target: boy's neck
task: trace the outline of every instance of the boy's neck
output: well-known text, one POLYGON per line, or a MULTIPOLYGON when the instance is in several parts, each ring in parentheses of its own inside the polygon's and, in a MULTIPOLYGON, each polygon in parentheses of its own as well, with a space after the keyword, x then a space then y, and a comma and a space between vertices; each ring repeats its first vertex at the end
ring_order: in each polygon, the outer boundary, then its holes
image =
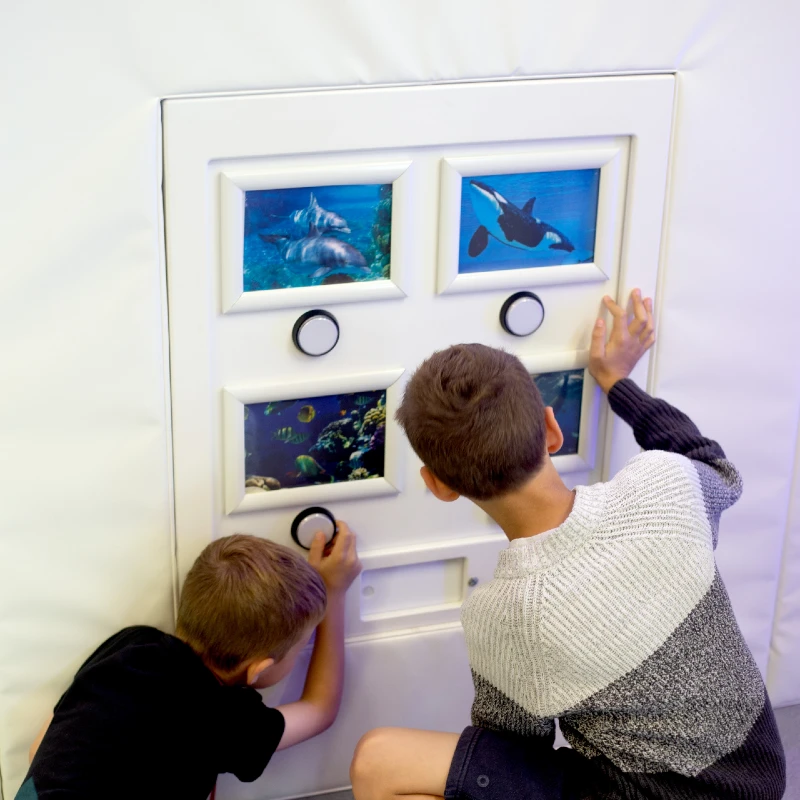
POLYGON ((201 660, 203 664, 214 676, 219 683, 225 685, 235 685, 246 684, 246 676, 242 675, 240 670, 229 673, 222 672, 214 667, 194 648, 189 640, 183 634, 180 630, 176 630, 174 635, 192 649, 201 660))
POLYGON ((556 528, 564 522, 570 514, 574 505, 575 491, 568 489, 548 457, 543 468, 520 489, 493 500, 476 502, 480 507, 501 527, 509 540, 531 537, 556 528))

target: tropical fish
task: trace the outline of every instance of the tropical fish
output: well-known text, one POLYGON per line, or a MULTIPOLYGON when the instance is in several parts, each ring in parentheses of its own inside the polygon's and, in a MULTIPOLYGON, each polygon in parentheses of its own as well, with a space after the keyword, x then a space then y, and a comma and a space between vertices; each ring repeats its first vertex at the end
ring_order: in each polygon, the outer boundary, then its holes
POLYGON ((476 180, 470 180, 472 205, 481 224, 474 233, 469 243, 468 253, 472 258, 480 255, 486 247, 490 235, 505 245, 525 250, 543 249, 560 250, 571 252, 575 249, 566 236, 550 225, 533 216, 532 212, 536 198, 530 198, 521 209, 509 201, 489 185, 476 180))
POLYGON ((354 400, 354 404, 360 408, 369 404, 373 401, 373 398, 365 395, 361 395, 354 400))
POLYGON ((294 241, 287 234, 258 234, 262 240, 275 245, 284 261, 291 264, 318 266, 310 277, 315 278, 321 277, 336 269, 350 268, 366 273, 370 273, 365 258, 358 250, 348 243, 334 237, 323 236, 313 222, 309 227, 307 236, 294 241))
POLYGON ((272 438, 288 444, 300 444, 304 442, 309 438, 309 434, 294 431, 292 427, 288 426, 275 431, 272 438))
POLYGON ((309 423, 314 419, 316 415, 316 411, 313 405, 305 405, 301 407, 301 408, 297 416, 298 420, 303 423, 309 423))
POLYGON ((335 212, 329 211, 320 206, 314 194, 310 193, 309 205, 305 209, 297 210, 291 214, 291 220, 305 230, 312 224, 322 233, 330 232, 351 233, 346 220, 335 212))
POLYGON ((264 415, 280 414, 285 410, 291 407, 295 404, 296 400, 269 402, 264 411, 264 415))
POLYGON ((297 476, 315 477, 320 474, 324 474, 325 470, 321 466, 314 458, 308 455, 300 455, 295 460, 295 465, 298 471, 297 476))
POLYGON ((342 416, 346 416, 347 414, 346 408, 339 411, 341 417, 342 416))

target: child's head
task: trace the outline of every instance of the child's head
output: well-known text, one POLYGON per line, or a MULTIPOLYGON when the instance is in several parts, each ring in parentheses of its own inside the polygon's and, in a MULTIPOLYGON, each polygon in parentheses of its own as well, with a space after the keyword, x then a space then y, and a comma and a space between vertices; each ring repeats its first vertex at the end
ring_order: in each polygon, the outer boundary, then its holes
POLYGON ((319 573, 294 552, 271 541, 248 535, 233 535, 214 541, 204 549, 188 573, 181 595, 177 621, 177 635, 191 646, 216 674, 262 687, 276 682, 291 669, 292 663, 315 627, 324 615, 327 603, 325 586, 319 573))
POLYGON ((477 344, 460 344, 435 353, 418 368, 407 385, 402 403, 396 415, 414 450, 433 475, 453 491, 474 500, 490 500, 519 488, 542 468, 547 456, 547 426, 545 410, 540 394, 532 378, 518 358, 504 351, 477 344))

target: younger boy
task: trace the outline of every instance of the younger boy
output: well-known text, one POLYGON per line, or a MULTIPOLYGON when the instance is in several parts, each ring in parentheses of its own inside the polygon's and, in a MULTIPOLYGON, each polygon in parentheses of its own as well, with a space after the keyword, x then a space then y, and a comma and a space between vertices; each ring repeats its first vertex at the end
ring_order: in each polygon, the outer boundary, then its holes
POLYGON ((356 800, 409 796, 509 800, 520 798, 708 799, 779 800, 785 788, 784 756, 761 675, 741 635, 714 560, 720 514, 740 497, 741 479, 717 443, 703 437, 686 416, 662 400, 652 399, 627 378, 636 363, 654 342, 652 303, 635 291, 631 297, 632 317, 608 297, 604 302, 615 320, 608 344, 602 320, 594 327, 589 371, 609 397, 611 408, 631 426, 644 453, 633 458, 610 482, 568 490, 547 456, 560 450, 563 438, 551 408, 545 408, 532 380, 516 357, 481 345, 461 345, 433 355, 412 377, 397 417, 424 465, 421 476, 433 494, 447 502, 464 495, 486 511, 505 531, 511 546, 501 553, 493 581, 475 591, 463 606, 462 619, 475 686, 473 726, 458 734, 383 728, 366 735, 358 747, 351 770, 356 800), (572 749, 553 749, 555 717, 572 749))
POLYGON ((102 644, 82 666, 31 750, 32 765, 16 800, 68 798, 152 798, 206 800, 220 773, 230 772, 244 782, 258 779, 274 752, 306 740, 331 726, 338 712, 343 676, 343 595, 361 569, 352 532, 340 520, 337 535, 326 557, 324 534, 317 534, 307 562, 286 547, 252 536, 236 535, 216 540, 205 548, 187 575, 181 596, 175 637, 144 625, 125 629, 102 644), (316 639, 301 700, 272 709, 264 705, 256 689, 272 686, 288 674, 316 627, 316 639))

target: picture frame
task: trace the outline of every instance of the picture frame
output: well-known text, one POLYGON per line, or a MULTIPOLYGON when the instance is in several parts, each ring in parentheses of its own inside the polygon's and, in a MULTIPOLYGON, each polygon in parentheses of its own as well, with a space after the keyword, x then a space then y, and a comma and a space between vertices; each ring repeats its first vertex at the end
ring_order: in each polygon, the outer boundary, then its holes
POLYGON ((400 398, 397 382, 404 372, 402 367, 371 372, 354 373, 340 376, 322 376, 307 380, 290 379, 249 385, 227 386, 222 389, 223 438, 223 470, 225 513, 230 514, 294 506, 323 505, 327 503, 396 494, 402 489, 402 455, 404 451, 399 430, 391 415, 391 409, 396 408, 400 398), (362 480, 337 482, 267 491, 250 491, 246 489, 245 407, 250 404, 277 402, 381 390, 386 390, 386 408, 390 410, 386 415, 383 476, 362 480))
POLYGON ((440 171, 441 196, 440 205, 437 292, 443 294, 483 291, 497 289, 530 288, 547 285, 605 281, 611 279, 620 260, 630 142, 629 137, 603 137, 574 143, 542 144, 534 151, 508 155, 484 155, 472 157, 446 157, 441 160, 440 171), (526 267, 524 254, 520 256, 516 265, 484 271, 460 272, 462 188, 464 178, 562 172, 575 170, 599 170, 600 175, 596 209, 595 236, 592 262, 526 267))
POLYGON ((598 435, 600 420, 601 391, 588 371, 589 351, 568 352, 530 355, 518 355, 521 361, 531 375, 537 376, 549 373, 583 370, 580 416, 577 452, 568 454, 554 454, 551 459, 558 472, 562 474, 592 471, 596 465, 598 435))
POLYGON ((407 245, 409 208, 412 196, 413 161, 402 160, 300 168, 253 169, 223 170, 219 175, 218 214, 220 229, 219 261, 221 313, 226 314, 287 308, 404 298, 407 294, 409 249, 407 245), (243 270, 245 249, 245 201, 247 192, 314 187, 345 187, 372 184, 392 184, 392 202, 390 272, 389 278, 323 286, 303 286, 251 291, 245 291, 243 270))

